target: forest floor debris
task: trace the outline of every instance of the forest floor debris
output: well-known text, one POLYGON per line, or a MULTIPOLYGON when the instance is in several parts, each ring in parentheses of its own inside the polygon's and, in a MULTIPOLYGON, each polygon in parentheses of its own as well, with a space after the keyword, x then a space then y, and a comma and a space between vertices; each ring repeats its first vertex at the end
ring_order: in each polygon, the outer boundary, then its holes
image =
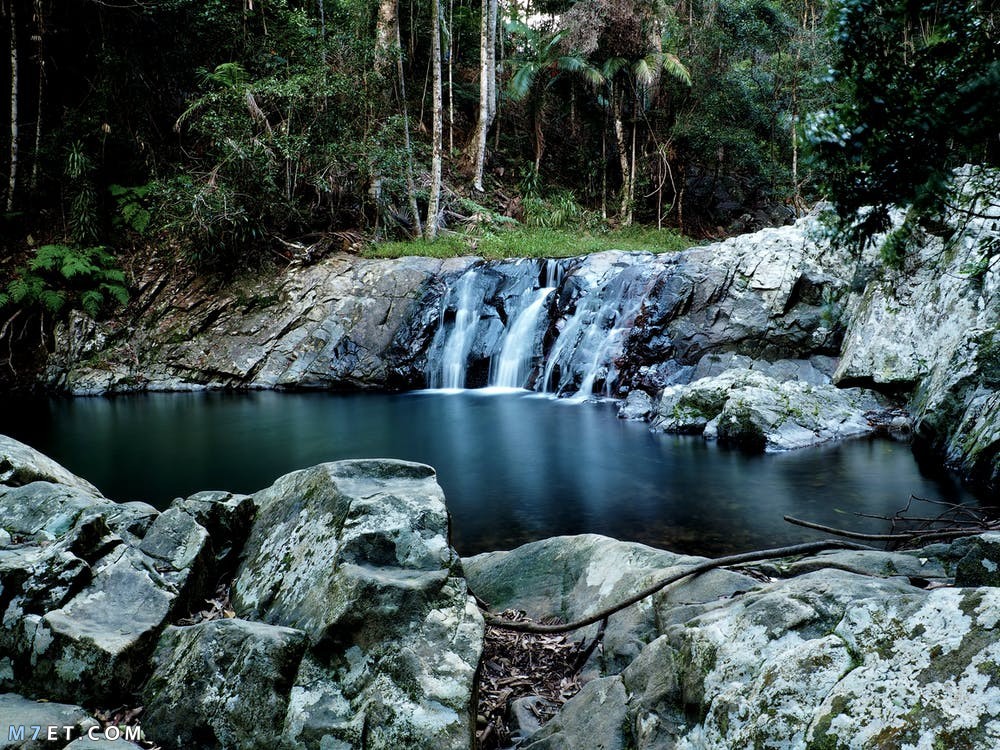
MULTIPOLYGON (((553 717, 563 704, 582 689, 580 671, 597 643, 571 640, 567 635, 521 633, 487 625, 478 688, 477 725, 477 747, 481 750, 495 750, 512 746, 517 727, 512 725, 510 706, 517 699, 532 696, 542 699, 529 705, 529 709, 542 725, 553 717)), ((499 614, 501 618, 515 622, 528 620, 524 612, 507 610, 499 614)))

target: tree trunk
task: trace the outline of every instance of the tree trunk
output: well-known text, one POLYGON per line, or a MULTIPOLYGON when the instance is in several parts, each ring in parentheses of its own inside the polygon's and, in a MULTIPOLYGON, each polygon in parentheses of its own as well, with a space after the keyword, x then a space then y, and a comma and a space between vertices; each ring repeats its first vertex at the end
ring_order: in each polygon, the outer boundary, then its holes
POLYGON ((413 157, 410 136, 410 130, 408 116, 408 103, 406 97, 404 67, 401 40, 401 30, 397 13, 396 25, 397 59, 397 72, 399 80, 401 105, 403 117, 404 131, 404 144, 407 157, 407 188, 409 209, 414 222, 413 235, 419 237, 422 233, 422 229, 419 208, 417 203, 413 167, 413 157))
POLYGON ((476 148, 474 164, 474 188, 478 191, 484 191, 483 178, 486 146, 488 133, 496 113, 496 56, 497 0, 482 0, 481 7, 480 70, 480 93, 479 110, 475 138, 476 148))
POLYGON ((546 103, 544 90, 538 97, 537 105, 533 109, 533 125, 535 152, 534 172, 536 176, 540 174, 540 165, 545 149, 545 143, 543 126, 544 108, 546 103))
POLYGON ((440 0, 432 0, 432 44, 431 55, 433 66, 433 143, 430 195, 428 202, 428 209, 424 232, 426 239, 432 241, 437 238, 440 207, 440 200, 442 176, 443 126, 441 44, 440 0))
POLYGON ((18 151, 19 141, 18 108, 19 71, 17 41, 17 29, 15 3, 9 3, 10 24, 10 55, 11 87, 10 128, 11 135, 10 148, 8 194, 7 192, 6 211, 11 212, 14 207, 17 183, 18 151))
POLYGON ((632 224, 633 220, 635 201, 637 176, 636 159, 636 138, 637 124, 634 120, 632 124, 631 143, 631 153, 628 194, 629 198, 628 212, 624 223, 627 227, 632 224))
POLYGON ((620 209, 620 217, 623 224, 628 224, 627 220, 631 199, 629 193, 629 188, 631 181, 629 166, 629 158, 622 112, 622 104, 619 96, 612 92, 614 126, 622 176, 621 200, 620 209))
POLYGON ((35 0, 35 11, 38 34, 38 73, 37 110, 34 137, 34 150, 30 181, 30 189, 33 193, 37 188, 41 153, 43 112, 46 76, 44 41, 45 33, 43 0, 35 0))
POLYGON ((395 29, 398 23, 398 11, 397 0, 379 0, 375 37, 374 66, 377 72, 385 76, 393 63, 394 57, 391 53, 393 44, 396 39, 395 29))
POLYGON ((454 0, 449 0, 448 41, 448 95, 449 99, 448 112, 449 136, 449 153, 454 153, 454 108, 453 85, 453 68, 454 46, 453 34, 454 26, 454 0))
POLYGON ((498 0, 489 0, 488 55, 488 73, 487 77, 488 87, 489 111, 488 124, 492 125, 498 111, 498 99, 496 86, 497 78, 497 60, 496 56, 497 42, 498 8, 498 0))

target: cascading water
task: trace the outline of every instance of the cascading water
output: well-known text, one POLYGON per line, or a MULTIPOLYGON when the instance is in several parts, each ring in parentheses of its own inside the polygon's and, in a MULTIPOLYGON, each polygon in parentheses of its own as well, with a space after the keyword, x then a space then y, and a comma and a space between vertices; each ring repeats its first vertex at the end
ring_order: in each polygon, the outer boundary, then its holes
POLYGON ((546 273, 545 288, 558 288, 562 282, 564 274, 563 266, 561 261, 554 259, 546 259, 546 273))
POLYGON ((614 353, 619 352, 625 337, 642 305, 644 298, 640 298, 626 309, 602 310, 591 329, 586 333, 585 340, 593 331, 595 337, 604 337, 585 369, 582 381, 576 395, 580 398, 587 398, 593 395, 593 386, 599 374, 604 373, 602 394, 608 396, 612 395, 612 390, 617 380, 618 374, 614 353), (609 329, 605 332, 595 327, 604 316, 605 311, 609 313, 609 329))
POLYGON ((575 308, 560 330, 544 362, 543 373, 533 382, 536 389, 558 395, 575 392, 578 398, 592 397, 598 384, 602 394, 612 395, 618 376, 616 364, 629 331, 644 302, 653 273, 643 257, 621 253, 610 253, 582 268, 556 260, 497 263, 478 263, 459 277, 442 299, 438 327, 430 348, 425 373, 430 388, 458 389, 485 385, 502 388, 526 388, 530 383, 542 350, 542 334, 549 326, 548 316, 563 300, 576 298, 575 308), (558 289, 560 303, 549 304, 558 289))
POLYGON ((541 381, 543 390, 559 395, 578 383, 576 394, 580 399, 594 395, 594 386, 600 377, 603 382, 602 394, 610 396, 617 377, 616 360, 620 354, 626 335, 642 306, 650 283, 638 266, 630 265, 623 269, 618 269, 590 282, 587 291, 577 302, 576 309, 563 327, 549 354, 541 381))
POLYGON ((468 358, 473 343, 483 301, 481 293, 477 293, 477 271, 470 269, 460 279, 457 285, 447 293, 439 325, 432 348, 441 352, 439 361, 429 360, 427 377, 430 388, 462 389, 465 384, 468 358), (445 313, 454 303, 455 317, 450 328, 445 325, 445 313))
POLYGON ((499 356, 495 360, 495 364, 490 382, 490 386, 506 388, 521 388, 526 386, 536 348, 539 320, 545 308, 545 303, 555 287, 547 287, 540 289, 526 291, 523 296, 530 298, 531 302, 518 313, 506 333, 499 356))

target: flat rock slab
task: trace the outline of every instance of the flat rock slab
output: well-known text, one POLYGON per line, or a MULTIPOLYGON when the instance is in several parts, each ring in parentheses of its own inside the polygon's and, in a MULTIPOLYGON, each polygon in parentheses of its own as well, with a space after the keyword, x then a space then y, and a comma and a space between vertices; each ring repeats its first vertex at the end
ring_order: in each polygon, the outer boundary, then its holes
POLYGON ((34 638, 35 649, 32 658, 36 670, 31 679, 54 697, 99 700, 121 693, 146 676, 146 661, 173 609, 177 593, 148 566, 148 562, 133 550, 122 548, 101 566, 90 585, 67 604, 44 615, 34 638))
POLYGON ((83 734, 89 729, 99 727, 99 723, 80 707, 68 704, 32 701, 14 693, 0 694, 0 750, 38 750, 64 747, 70 740, 83 734), (59 739, 53 742, 47 739, 50 728, 59 739), (70 737, 65 736, 68 728, 70 732, 70 737))
POLYGON ((77 489, 87 494, 100 497, 101 493, 89 482, 77 476, 50 458, 30 447, 4 435, 0 435, 0 484, 16 487, 38 481, 60 484, 77 489))
MULTIPOLYGON (((550 538, 527 544, 509 552, 484 553, 464 560, 463 567, 471 589, 495 611, 508 609, 523 610, 532 618, 558 617, 564 621, 575 620, 621 600, 661 578, 700 562, 703 558, 685 556, 635 543, 625 542, 594 534, 550 538)), ((619 671, 635 657, 643 646, 658 635, 657 622, 667 610, 709 601, 753 588, 758 582, 746 575, 720 570, 673 586, 656 597, 644 600, 610 618, 604 637, 602 669, 612 672, 619 671)), ((578 632, 579 637, 588 636, 597 629, 596 625, 578 632)))

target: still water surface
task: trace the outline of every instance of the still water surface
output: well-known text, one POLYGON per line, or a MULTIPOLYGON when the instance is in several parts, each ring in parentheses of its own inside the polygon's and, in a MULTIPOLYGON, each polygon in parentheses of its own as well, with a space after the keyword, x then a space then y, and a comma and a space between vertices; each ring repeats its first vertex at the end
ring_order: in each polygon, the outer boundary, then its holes
POLYGON ((347 458, 392 457, 434 465, 453 519, 453 542, 462 555, 512 547, 547 536, 593 532, 687 552, 713 555, 804 541, 818 536, 782 522, 783 514, 869 531, 885 531, 886 522, 852 516, 853 512, 888 514, 904 505, 910 495, 951 500, 973 500, 949 474, 923 472, 906 445, 883 440, 859 440, 782 454, 750 456, 690 437, 652 434, 645 425, 618 420, 613 404, 577 404, 523 393, 489 394, 469 390, 461 393, 422 392, 407 394, 248 393, 169 394, 57 400, 7 399, 0 401, 0 432, 29 443, 95 484, 115 500, 141 499, 163 508, 172 498, 208 488, 250 492, 268 486, 279 475, 321 462, 347 458))

